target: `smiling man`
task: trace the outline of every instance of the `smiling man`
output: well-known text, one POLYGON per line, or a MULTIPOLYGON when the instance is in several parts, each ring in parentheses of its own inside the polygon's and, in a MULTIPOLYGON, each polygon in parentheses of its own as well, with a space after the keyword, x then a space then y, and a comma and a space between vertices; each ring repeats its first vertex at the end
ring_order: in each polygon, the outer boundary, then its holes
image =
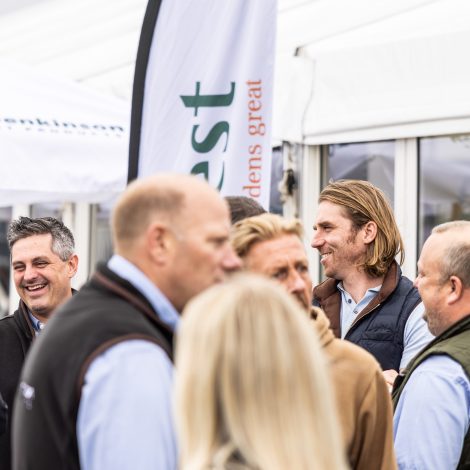
POLYGON ((402 275, 399 264, 394 260, 397 255, 404 261, 403 242, 390 205, 382 191, 367 181, 355 180, 339 180, 326 186, 320 194, 312 243, 312 247, 319 251, 324 272, 328 279, 314 288, 314 303, 324 309, 337 336, 348 340, 364 348, 374 355, 384 370, 398 371, 404 367, 432 338, 422 317, 424 310, 417 290, 409 279, 402 275))
MULTIPOLYGON (((14 396, 23 362, 31 344, 51 315, 59 306, 72 296, 71 281, 77 270, 78 258, 74 251, 74 239, 72 233, 62 222, 50 217, 33 219, 26 217, 21 217, 10 224, 8 232, 8 240, 10 249, 14 283, 20 299, 18 309, 11 315, 0 320, 0 390, 9 408, 8 412, 11 417, 14 396)), ((11 467, 10 440, 10 428, 0 438, 0 468, 7 470, 11 467)), ((9 427, 12 419, 8 419, 9 427)))

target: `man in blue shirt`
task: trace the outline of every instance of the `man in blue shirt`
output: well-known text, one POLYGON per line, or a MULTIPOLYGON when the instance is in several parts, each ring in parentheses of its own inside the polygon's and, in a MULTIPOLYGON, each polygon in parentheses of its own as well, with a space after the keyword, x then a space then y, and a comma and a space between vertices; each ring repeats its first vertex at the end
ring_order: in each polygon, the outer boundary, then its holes
POLYGON ((60 311, 41 336, 32 351, 25 366, 14 412, 13 468, 31 470, 44 468, 118 470, 122 469, 169 470, 177 468, 177 448, 172 415, 172 341, 180 313, 189 299, 214 283, 223 282, 229 272, 240 268, 240 261, 229 244, 230 219, 227 205, 216 191, 199 178, 181 175, 158 175, 135 181, 129 186, 118 201, 113 211, 112 226, 115 254, 106 265, 99 266, 89 283, 60 311))
POLYGON ((422 469, 443 469, 470 468, 470 435, 469 431, 470 417, 470 221, 454 221, 435 227, 423 247, 418 264, 418 275, 414 283, 419 290, 425 309, 425 316, 429 329, 436 337, 428 346, 424 348, 408 366, 408 370, 395 381, 393 397, 396 409, 394 419, 394 442, 399 468, 403 470, 422 469))

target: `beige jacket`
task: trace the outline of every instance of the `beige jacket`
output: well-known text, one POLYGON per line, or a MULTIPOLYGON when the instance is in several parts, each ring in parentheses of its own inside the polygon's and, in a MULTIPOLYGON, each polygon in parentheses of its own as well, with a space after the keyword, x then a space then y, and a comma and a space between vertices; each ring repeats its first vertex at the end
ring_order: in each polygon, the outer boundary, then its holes
POLYGON ((331 330, 329 321, 323 311, 318 308, 312 308, 312 314, 319 337, 328 359, 337 401, 339 416, 346 444, 348 460, 352 469, 359 470, 391 470, 397 468, 393 445, 393 436, 392 427, 393 419, 391 398, 380 367, 371 354, 348 341, 337 339, 331 330))

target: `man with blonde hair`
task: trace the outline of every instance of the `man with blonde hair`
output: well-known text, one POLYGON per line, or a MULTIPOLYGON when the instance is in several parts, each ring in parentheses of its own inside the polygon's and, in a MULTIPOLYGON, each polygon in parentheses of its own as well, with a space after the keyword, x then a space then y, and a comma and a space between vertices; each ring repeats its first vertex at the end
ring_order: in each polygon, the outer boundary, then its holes
POLYGON ((400 469, 470 469, 470 221, 455 221, 436 226, 423 246, 418 263, 418 274, 414 284, 419 290, 425 309, 425 316, 429 329, 436 337, 433 342, 423 349, 408 366, 406 373, 396 380, 393 396, 395 407, 394 430, 395 448, 400 469))
POLYGON ((404 260, 403 242, 390 205, 382 191, 367 181, 353 180, 340 180, 328 184, 320 194, 313 239, 311 245, 319 251, 321 263, 328 279, 314 288, 314 304, 323 308, 330 321, 335 335, 359 345, 375 356, 384 371, 391 370, 391 383, 396 375, 432 338, 422 317, 423 307, 417 290, 409 279, 403 276, 395 257, 400 254, 400 263, 404 260))
POLYGON ((177 468, 177 447, 173 429, 171 392, 172 384, 173 333, 179 320, 179 314, 191 298, 211 285, 224 281, 228 273, 239 268, 240 261, 229 244, 230 219, 227 204, 214 189, 196 177, 180 175, 157 175, 133 182, 120 197, 113 211, 112 222, 115 254, 106 265, 99 266, 89 283, 54 317, 43 335, 33 347, 25 365, 14 411, 13 457, 15 470, 70 469, 110 469, 169 470, 177 468))
POLYGON ((336 394, 337 405, 347 456, 352 469, 360 470, 379 469, 383 470, 396 468, 392 437, 392 414, 390 397, 379 366, 372 356, 362 349, 350 343, 335 338, 329 327, 329 322, 321 309, 311 307, 312 295, 312 286, 305 249, 302 241, 303 233, 301 222, 297 220, 288 221, 276 215, 264 214, 259 216, 247 218, 235 224, 232 230, 232 244, 247 270, 267 276, 279 282, 290 293, 294 296, 311 317, 323 348, 329 360, 329 368, 336 394))

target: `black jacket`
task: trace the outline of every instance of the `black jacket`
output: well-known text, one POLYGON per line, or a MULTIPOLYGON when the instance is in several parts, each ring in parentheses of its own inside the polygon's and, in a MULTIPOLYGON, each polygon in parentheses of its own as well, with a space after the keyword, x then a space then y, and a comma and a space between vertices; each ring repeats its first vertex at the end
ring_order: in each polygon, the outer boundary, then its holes
POLYGON ((0 435, 0 468, 3 470, 9 470, 11 466, 10 433, 11 425, 11 417, 13 406, 13 402, 21 371, 26 355, 35 336, 35 332, 26 307, 22 300, 20 301, 18 310, 12 315, 0 319, 0 392, 8 407, 8 425, 5 433, 0 435))
POLYGON ((76 422, 84 378, 93 359, 117 343, 132 339, 143 339, 158 344, 172 360, 172 345, 173 333, 169 327, 161 322, 149 302, 130 284, 102 265, 80 292, 55 314, 28 355, 22 375, 13 417, 13 454, 16 470, 40 470, 47 469, 76 470, 80 468, 76 430, 76 422))

